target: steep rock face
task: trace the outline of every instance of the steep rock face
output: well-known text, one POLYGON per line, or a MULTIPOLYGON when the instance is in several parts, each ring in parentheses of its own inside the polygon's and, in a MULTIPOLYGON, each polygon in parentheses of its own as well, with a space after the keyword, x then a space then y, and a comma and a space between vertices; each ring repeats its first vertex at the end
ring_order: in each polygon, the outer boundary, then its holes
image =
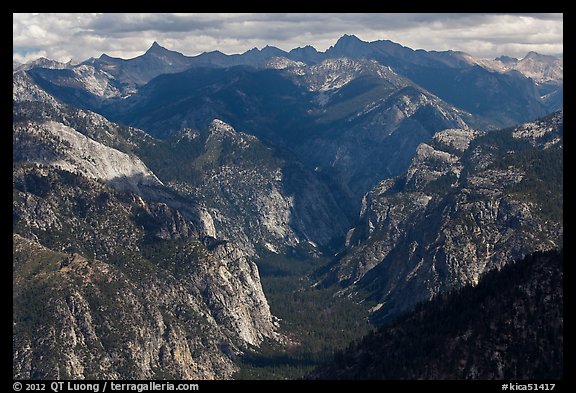
POLYGON ((18 235, 14 235, 14 309, 13 374, 15 378, 46 379, 142 379, 167 377, 197 379, 228 378, 234 370, 233 362, 217 346, 227 341, 216 323, 196 296, 189 294, 182 285, 170 277, 152 276, 139 280, 129 276, 116 266, 96 259, 89 260, 78 254, 63 254, 52 251, 18 235))
POLYGON ((274 321, 263 293, 256 265, 235 246, 217 239, 213 220, 206 209, 166 188, 134 153, 144 148, 154 148, 158 142, 140 130, 115 124, 94 113, 62 104, 38 85, 25 73, 15 73, 14 78, 14 118, 13 141, 14 172, 13 211, 15 266, 21 263, 24 270, 15 269, 15 307, 14 376, 20 378, 185 378, 196 379, 229 378, 236 369, 232 360, 246 345, 258 346, 265 338, 278 339, 274 321), (42 321, 28 315, 28 310, 49 310, 50 317, 42 321), (56 258, 60 270, 44 261, 56 258), (47 332, 46 338, 38 336, 37 331, 47 332), (35 282, 30 288, 23 283, 35 282))
POLYGON ((72 128, 60 123, 52 121, 47 121, 41 123, 23 122, 14 125, 13 136, 13 149, 15 156, 15 161, 24 161, 51 165, 92 178, 102 180, 119 188, 126 188, 137 192, 140 185, 158 185, 162 184, 140 159, 106 146, 83 135, 72 128))
POLYGON ((359 222, 349 232, 346 239, 346 249, 331 269, 324 283, 338 282, 346 288, 343 292, 363 291, 364 295, 375 302, 373 319, 382 321, 440 292, 468 284, 475 284, 485 272, 534 251, 560 247, 562 243, 562 114, 560 113, 537 122, 506 130, 485 133, 468 130, 447 130, 436 134, 432 144, 420 146, 411 166, 404 176, 384 181, 364 197, 359 222))
POLYGON ((166 188, 162 187, 162 183, 138 157, 135 153, 143 147, 154 147, 159 142, 141 130, 116 124, 93 112, 80 109, 61 103, 41 88, 25 73, 20 72, 14 75, 13 116, 13 161, 19 164, 32 162, 62 168, 95 179, 99 179, 116 188, 129 190, 144 198, 165 203, 176 209, 203 230, 204 235, 215 236, 212 219, 206 210, 189 200, 183 200, 166 188))
POLYGON ((255 137, 235 130, 229 125, 219 120, 214 120, 206 131, 185 129, 168 143, 140 152, 143 158, 165 182, 167 186, 183 195, 187 195, 200 203, 211 217, 216 237, 228 240, 240 246, 248 255, 254 255, 260 246, 275 252, 280 252, 304 242, 311 242, 316 245, 325 245, 335 238, 343 236, 350 219, 345 213, 349 209, 338 195, 336 187, 331 188, 329 184, 294 160, 279 154, 277 150, 265 145, 255 137), (158 160, 159 148, 164 148, 163 159, 158 160))
POLYGON ((86 91, 97 97, 105 99, 122 96, 122 89, 111 75, 105 72, 83 64, 73 67, 72 70, 75 75, 75 79, 80 82, 86 91))
POLYGON ((296 83, 301 84, 315 94, 313 100, 316 106, 311 111, 317 118, 315 122, 322 132, 316 133, 299 148, 308 161, 315 165, 324 166, 329 165, 358 198, 375 184, 379 178, 396 176, 407 168, 417 146, 422 142, 428 141, 437 131, 450 127, 468 128, 465 120, 470 114, 457 110, 384 65, 374 60, 359 60, 348 58, 329 58, 317 64, 305 67, 299 66, 286 67, 286 72, 294 75, 296 83))
POLYGON ((14 258, 15 266, 22 264, 22 270, 15 269, 14 278, 18 291, 14 317, 20 333, 15 336, 14 356, 19 366, 15 368, 15 376, 29 378, 154 378, 162 375, 177 378, 228 378, 235 369, 231 360, 237 352, 248 345, 258 345, 266 338, 277 339, 276 326, 262 291, 256 265, 232 245, 207 236, 177 211, 160 202, 149 202, 132 193, 115 190, 81 176, 53 168, 29 165, 14 170, 13 217, 15 244, 21 245, 14 258), (52 309, 54 317, 44 321, 22 317, 30 307, 52 309), (47 338, 39 337, 36 323, 49 333, 47 338), (63 341, 75 338, 77 346, 62 345, 63 341), (53 257, 59 261, 54 266, 43 262, 53 257), (25 285, 30 279, 36 283, 30 288, 25 285), (36 299, 37 290, 44 294, 36 299))
POLYGON ((254 262, 250 260, 237 248, 227 243, 217 245, 212 251, 215 259, 226 262, 216 269, 212 266, 208 266, 207 275, 211 275, 211 279, 207 281, 208 285, 204 290, 208 305, 216 320, 231 331, 233 336, 237 336, 246 343, 257 346, 266 338, 278 338, 275 330, 277 324, 270 312, 269 306, 262 290, 258 270, 254 262))
POLYGON ((25 101, 40 102, 46 102, 51 104, 54 106, 59 106, 59 105, 56 99, 35 83, 28 73, 20 71, 13 74, 13 100, 14 104, 25 101))
POLYGON ((262 68, 237 67, 229 68, 193 68, 177 74, 178 67, 140 87, 125 99, 103 98, 82 85, 81 77, 68 70, 68 77, 56 75, 59 70, 35 69, 28 71, 36 83, 65 102, 102 113, 109 119, 143 129, 156 137, 167 138, 185 128, 206 129, 215 117, 280 147, 286 147, 295 153, 300 161, 313 168, 317 167, 337 178, 343 187, 350 189, 355 203, 384 176, 395 176, 405 170, 418 144, 429 140, 434 133, 445 128, 465 128, 470 114, 459 110, 444 102, 386 66, 372 60, 357 60, 350 58, 328 58, 317 64, 308 65, 290 60, 284 56, 263 57, 262 68))
POLYGON ((364 42, 353 36, 344 36, 330 49, 311 58, 269 47, 229 56, 215 51, 190 58, 154 44, 143 56, 127 60, 102 57, 65 70, 33 68, 28 71, 37 83, 65 102, 101 113, 112 120, 144 129, 155 137, 166 138, 184 128, 205 129, 215 117, 278 146, 290 148, 305 164, 328 171, 352 192, 355 203, 381 179, 400 175, 408 166, 417 146, 444 128, 466 128, 471 125, 485 129, 509 126, 562 108, 562 68, 550 66, 554 61, 535 54, 525 57, 535 70, 551 67, 557 71, 542 71, 548 79, 537 82, 499 62, 483 61, 461 52, 436 52, 416 51, 389 41, 364 42))
POLYGON ((141 144, 153 144, 155 140, 143 131, 132 127, 122 126, 111 122, 101 115, 63 103, 50 94, 36 83, 27 72, 18 72, 13 75, 13 123, 17 124, 21 122, 44 123, 48 121, 56 122, 69 127, 91 139, 104 145, 129 154, 133 153, 134 149, 141 144))

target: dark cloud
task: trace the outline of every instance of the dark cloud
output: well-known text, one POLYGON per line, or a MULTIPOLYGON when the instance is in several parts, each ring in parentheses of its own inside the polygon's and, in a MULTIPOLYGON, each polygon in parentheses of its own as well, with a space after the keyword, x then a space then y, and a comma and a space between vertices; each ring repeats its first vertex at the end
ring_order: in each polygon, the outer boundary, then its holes
POLYGON ((128 58, 141 55, 154 40, 169 48, 191 56, 211 49, 227 53, 241 53, 251 48, 272 45, 286 50, 310 44, 320 50, 325 50, 344 34, 353 34, 366 41, 389 39, 414 49, 439 50, 461 50, 480 57, 493 57, 503 54, 520 57, 530 50, 548 54, 563 53, 563 14, 400 13, 294 13, 227 14, 13 14, 14 39, 13 59, 23 61, 41 53, 65 61, 70 58, 81 60, 104 53, 114 56, 128 58), (26 51, 21 48, 39 48, 26 51))
POLYGON ((216 18, 203 19, 194 14, 188 15, 162 14, 101 14, 94 18, 85 28, 84 33, 95 34, 103 36, 113 35, 117 33, 159 32, 159 33, 182 32, 195 32, 210 29, 219 29, 222 25, 223 21, 216 18))

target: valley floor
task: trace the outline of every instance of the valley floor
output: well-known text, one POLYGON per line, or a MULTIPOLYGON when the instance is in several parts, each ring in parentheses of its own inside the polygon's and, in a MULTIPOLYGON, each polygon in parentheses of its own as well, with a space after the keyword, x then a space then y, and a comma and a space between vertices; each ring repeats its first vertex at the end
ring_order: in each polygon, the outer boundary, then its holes
POLYGON ((281 345, 273 342, 266 342, 258 349, 244 354, 239 360, 240 370, 234 375, 234 379, 264 379, 269 380, 298 379, 310 372, 321 363, 330 359, 336 350, 345 348, 353 341, 359 339, 368 333, 372 328, 367 319, 367 306, 358 304, 349 299, 336 295, 337 288, 318 289, 313 287, 313 281, 309 277, 312 272, 329 261, 325 258, 310 258, 294 257, 269 254, 257 261, 264 291, 269 302, 272 314, 280 319, 280 332, 285 338, 285 343, 281 345))

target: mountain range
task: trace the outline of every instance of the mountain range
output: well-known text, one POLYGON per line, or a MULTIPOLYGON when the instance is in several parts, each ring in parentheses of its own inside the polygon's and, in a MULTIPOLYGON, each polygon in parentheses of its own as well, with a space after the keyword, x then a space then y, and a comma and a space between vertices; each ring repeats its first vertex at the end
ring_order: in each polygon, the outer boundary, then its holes
POLYGON ((308 47, 285 52, 273 47, 250 50, 238 56, 212 52, 190 57, 163 48, 155 42, 144 55, 128 60, 112 58, 106 55, 73 66, 59 65, 55 68, 34 68, 28 72, 36 84, 65 102, 102 114, 110 120, 138 127, 157 137, 164 138, 186 127, 204 129, 216 117, 239 130, 252 133, 263 140, 290 150, 309 166, 317 166, 324 170, 335 170, 358 200, 381 178, 398 175, 407 168, 418 144, 431 139, 434 133, 445 128, 477 127, 491 129, 509 126, 547 114, 562 107, 562 60, 532 54, 514 64, 480 60, 461 52, 430 52, 410 49, 389 41, 364 42, 353 36, 344 36, 324 53, 308 47), (365 157, 369 159, 375 174, 366 173, 365 157), (369 130, 384 130, 373 136, 369 130))
MULTIPOLYGON (((360 304, 371 324, 387 326, 415 306, 449 292, 481 283, 482 277, 532 253, 563 249, 563 59, 531 52, 524 58, 477 59, 463 52, 413 50, 389 41, 365 42, 347 34, 323 53, 309 46, 287 52, 269 46, 233 56, 214 51, 190 57, 154 44, 142 56, 127 60, 104 55, 71 65, 44 59, 13 67, 13 357, 15 378, 74 379, 232 378, 244 353, 263 347, 294 348, 299 340, 271 310, 259 268, 289 256, 311 264, 327 261, 310 275, 296 280, 315 284, 305 291, 333 291, 340 300, 360 304)), ((426 374, 425 378, 441 378, 443 374, 426 374)))
POLYGON ((359 219, 346 236, 345 248, 337 257, 321 283, 327 285, 338 282, 344 293, 363 293, 362 299, 374 300, 372 319, 384 321, 424 300, 446 291, 470 284, 475 285, 483 274, 535 251, 561 248, 563 241, 563 170, 562 166, 563 144, 563 118, 561 112, 542 119, 513 128, 489 132, 455 129, 449 129, 436 133, 431 144, 420 144, 408 170, 401 176, 385 180, 364 196, 359 219))

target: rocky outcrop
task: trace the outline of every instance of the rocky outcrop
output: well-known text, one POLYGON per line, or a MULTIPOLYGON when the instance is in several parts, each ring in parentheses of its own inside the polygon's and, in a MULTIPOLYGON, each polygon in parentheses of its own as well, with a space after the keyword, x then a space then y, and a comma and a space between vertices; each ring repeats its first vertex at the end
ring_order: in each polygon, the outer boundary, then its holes
POLYGON ((562 205, 562 113, 513 129, 485 133, 468 130, 447 130, 436 134, 432 143, 420 145, 408 171, 402 176, 384 181, 364 197, 359 222, 348 232, 345 250, 334 265, 324 283, 339 282, 345 294, 362 290, 373 303, 374 320, 382 321, 438 293, 468 284, 476 284, 484 273, 531 252, 561 247, 563 238, 562 205))
POLYGON ((26 127, 33 123, 57 123, 71 128, 83 135, 106 146, 131 155, 138 146, 150 144, 154 144, 154 139, 141 130, 131 127, 122 126, 111 122, 104 117, 96 113, 63 103, 47 92, 41 87, 25 72, 16 72, 13 76, 13 121, 14 127, 26 127))
POLYGON ((262 290, 256 265, 232 244, 209 237, 177 211, 160 202, 150 202, 126 191, 116 191, 103 184, 63 170, 31 165, 14 170, 14 251, 15 313, 14 376, 20 378, 193 378, 229 378, 235 369, 233 357, 248 346, 257 346, 265 339, 278 339, 277 328, 262 290), (46 319, 28 317, 30 310, 45 309, 40 315, 52 315, 46 319), (37 331, 49 332, 39 337, 37 331))
MULTIPOLYGON (((388 65, 381 64, 374 60, 360 60, 339 57, 326 59, 317 64, 309 65, 277 59, 268 61, 267 68, 192 68, 182 72, 168 74, 152 80, 125 99, 99 96, 93 92, 99 85, 83 86, 83 77, 72 72, 64 79, 54 73, 59 70, 35 69, 28 71, 36 83, 64 102, 104 114, 108 119, 140 128, 159 138, 166 139, 187 128, 204 130, 209 127, 214 119, 221 119, 235 128, 257 136, 261 140, 289 150, 302 162, 310 168, 317 168, 340 182, 343 187, 351 190, 354 204, 383 177, 397 176, 407 168, 416 148, 420 143, 429 141, 434 133, 446 128, 466 128, 470 114, 455 108, 396 72, 388 65)), ((175 65, 171 72, 179 68, 175 65)))
POLYGON ((221 262, 220 266, 208 266, 205 274, 209 276, 210 280, 205 280, 206 286, 203 291, 207 303, 215 319, 232 332, 231 336, 237 336, 244 342, 253 346, 257 346, 267 338, 278 338, 276 331, 278 323, 271 314, 268 304, 261 287, 259 274, 256 264, 245 256, 240 250, 226 241, 215 246, 212 252, 215 260, 221 262))
POLYGON ((323 246, 336 238, 343 236, 351 219, 346 215, 347 205, 338 195, 338 190, 299 163, 282 155, 275 149, 264 144, 256 137, 235 130, 229 125, 216 118, 205 131, 184 130, 168 145, 170 159, 158 164, 154 150, 144 157, 165 181, 166 185, 182 195, 187 195, 200 203, 212 220, 215 237, 228 240, 239 246, 249 255, 255 255, 261 247, 277 253, 307 242, 323 246))
POLYGON ((47 164, 94 179, 98 179, 111 184, 118 188, 125 189, 137 192, 140 185, 158 185, 162 184, 138 157, 124 153, 95 141, 81 134, 72 128, 61 123, 50 121, 39 123, 32 122, 15 124, 13 132, 13 141, 16 159, 32 163, 47 164))
POLYGON ((37 379, 163 379, 229 379, 238 368, 234 365, 235 356, 248 346, 258 346, 265 339, 278 340, 277 323, 273 319, 261 286, 257 266, 234 245, 218 239, 212 216, 201 206, 169 190, 137 156, 134 151, 155 146, 155 141, 139 130, 114 124, 99 115, 60 103, 38 86, 23 72, 14 75, 13 173, 14 277, 14 378, 37 379))
POLYGON ((387 41, 364 42, 353 36, 345 36, 332 48, 316 59, 305 63, 299 56, 272 48, 249 51, 242 55, 227 56, 215 52, 194 57, 188 57, 154 45, 142 56, 129 60, 115 59, 103 56, 65 70, 34 68, 27 71, 34 81, 64 102, 96 111, 117 122, 141 128, 156 137, 166 139, 184 128, 205 129, 216 118, 272 144, 288 149, 309 167, 323 170, 351 191, 354 204, 383 178, 398 176, 407 169, 418 145, 429 142, 435 133, 447 128, 466 128, 472 125, 486 129, 508 126, 549 113, 561 106, 560 86, 539 86, 518 72, 503 73, 464 53, 415 51, 387 41))
MULTIPOLYGON (((466 128, 470 114, 455 108, 386 66, 373 61, 339 58, 326 60, 316 65, 289 64, 283 69, 258 69, 236 67, 228 69, 210 68, 190 69, 184 72, 154 79, 131 97, 120 102, 111 101, 109 107, 99 110, 111 119, 140 128, 159 138, 166 139, 186 128, 201 130, 208 129, 215 118, 222 120, 236 129, 256 136, 261 140, 294 154, 305 165, 328 175, 350 190, 353 203, 358 204, 361 197, 384 177, 396 176, 407 168, 419 143, 429 141, 434 133, 447 128, 466 128)), ((269 64, 276 68, 282 65, 269 64)))
POLYGON ((197 296, 189 293, 183 285, 169 276, 155 276, 150 273, 140 279, 128 275, 119 267, 97 259, 87 259, 78 254, 64 254, 55 252, 14 234, 14 309, 13 378, 38 379, 150 379, 173 378, 196 379, 228 378, 235 369, 230 357, 219 347, 230 340, 221 331, 217 323, 197 296))
POLYGON ((118 125, 95 113, 62 104, 44 91, 23 71, 14 75, 14 114, 13 150, 15 162, 32 162, 51 165, 104 181, 116 188, 127 189, 146 199, 162 202, 182 212, 186 218, 204 226, 204 234, 233 242, 248 255, 254 256, 260 247, 276 252, 308 242, 322 246, 337 238, 341 238, 350 224, 351 207, 336 185, 276 149, 264 144, 256 137, 236 130, 221 120, 214 119, 208 128, 201 131, 185 128, 168 141, 157 140, 138 129, 118 125), (155 187, 163 184, 171 188, 172 195, 155 187), (186 196, 189 201, 182 203, 173 193, 186 196))

